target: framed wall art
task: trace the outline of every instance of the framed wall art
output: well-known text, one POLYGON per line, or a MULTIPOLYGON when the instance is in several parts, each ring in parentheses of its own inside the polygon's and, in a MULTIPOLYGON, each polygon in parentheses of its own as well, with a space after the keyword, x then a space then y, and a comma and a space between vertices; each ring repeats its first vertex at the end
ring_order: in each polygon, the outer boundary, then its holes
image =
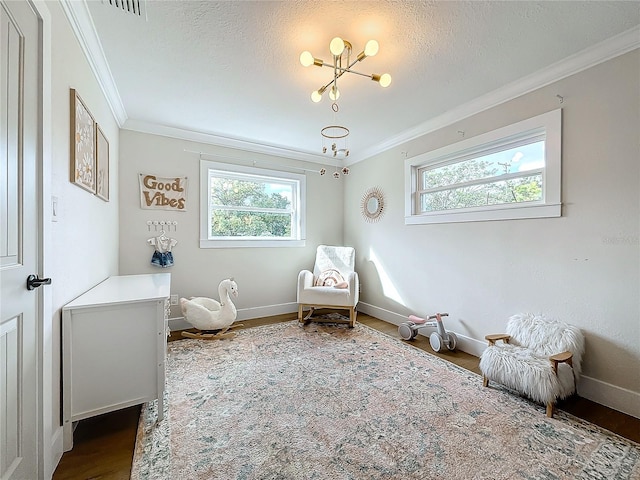
POLYGON ((75 89, 70 89, 70 109, 71 125, 70 131, 71 135, 70 142, 70 181, 82 188, 90 192, 95 193, 96 189, 96 176, 95 172, 96 164, 96 137, 95 135, 96 125, 93 117, 75 89))
POLYGON ((109 201, 109 142, 100 127, 96 123, 96 139, 95 143, 96 155, 96 163, 95 167, 96 181, 96 188, 95 192, 98 197, 106 201, 109 201))

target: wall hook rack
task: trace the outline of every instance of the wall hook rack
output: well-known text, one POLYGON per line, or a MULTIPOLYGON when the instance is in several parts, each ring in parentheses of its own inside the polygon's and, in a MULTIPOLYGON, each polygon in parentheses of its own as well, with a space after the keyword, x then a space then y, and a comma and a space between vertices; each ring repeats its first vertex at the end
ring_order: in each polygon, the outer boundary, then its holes
POLYGON ((153 231, 158 231, 160 228, 160 231, 171 231, 172 227, 174 232, 177 231, 178 222, 174 220, 147 220, 146 224, 148 228, 148 231, 151 231, 153 226, 153 231))

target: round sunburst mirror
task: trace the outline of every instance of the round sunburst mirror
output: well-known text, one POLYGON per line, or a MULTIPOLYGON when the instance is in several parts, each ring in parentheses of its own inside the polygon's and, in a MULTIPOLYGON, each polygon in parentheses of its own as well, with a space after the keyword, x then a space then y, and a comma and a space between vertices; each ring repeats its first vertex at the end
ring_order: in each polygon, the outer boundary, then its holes
POLYGON ((372 187, 365 192, 361 201, 361 211, 364 218, 367 222, 377 222, 383 213, 384 209, 384 199, 383 192, 377 187, 372 187))

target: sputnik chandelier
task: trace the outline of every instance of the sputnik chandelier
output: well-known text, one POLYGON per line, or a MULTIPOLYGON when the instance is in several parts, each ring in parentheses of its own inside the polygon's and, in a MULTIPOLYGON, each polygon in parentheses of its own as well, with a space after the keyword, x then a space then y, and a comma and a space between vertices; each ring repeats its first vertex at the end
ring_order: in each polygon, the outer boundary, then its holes
POLYGON ((366 58, 375 56, 378 53, 379 47, 377 40, 369 40, 366 44, 364 50, 351 62, 352 47, 351 43, 339 37, 336 37, 331 40, 329 48, 333 58, 333 64, 326 63, 321 59, 316 58, 308 51, 301 52, 300 61, 305 68, 314 65, 320 67, 325 66, 333 68, 334 72, 333 79, 319 89, 315 91, 311 94, 312 101, 316 103, 320 101, 324 92, 330 87, 329 94, 330 99, 335 102, 339 98, 340 94, 337 84, 338 79, 345 73, 351 73, 371 78, 371 80, 378 82, 382 87, 388 87, 391 83, 391 76, 387 73, 381 75, 377 74, 366 74, 353 70, 352 67, 366 58))
MULTIPOLYGON (((374 56, 378 53, 379 47, 377 40, 369 40, 366 44, 364 49, 352 62, 352 43, 337 36, 331 40, 329 48, 333 58, 333 64, 327 63, 320 59, 316 58, 308 51, 301 52, 300 62, 305 68, 313 65, 321 67, 325 66, 333 68, 333 79, 311 94, 311 100, 317 104, 322 98, 323 93, 329 88, 329 98, 333 102, 331 107, 334 114, 334 124, 321 128, 322 142, 322 152, 337 157, 349 157, 349 150, 347 144, 347 138, 350 132, 348 128, 336 123, 335 117, 339 109, 337 101, 340 96, 340 92, 338 88, 338 80, 344 73, 351 73, 371 78, 385 88, 391 84, 391 76, 387 73, 381 75, 377 74, 365 74, 351 69, 354 65, 368 57, 374 56), (330 148, 327 148, 326 142, 330 143, 330 148)), ((342 171, 343 176, 349 174, 349 169, 345 166, 342 171)), ((337 170, 333 173, 334 178, 339 178, 340 174, 337 170)), ((327 172, 323 169, 319 172, 323 175, 327 172)))

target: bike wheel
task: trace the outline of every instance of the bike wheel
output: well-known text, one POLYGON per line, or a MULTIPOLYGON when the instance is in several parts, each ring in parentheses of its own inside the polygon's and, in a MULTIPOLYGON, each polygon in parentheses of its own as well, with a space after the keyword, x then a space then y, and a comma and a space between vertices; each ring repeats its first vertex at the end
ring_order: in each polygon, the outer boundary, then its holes
POLYGON ((448 338, 447 349, 454 351, 457 345, 457 337, 454 333, 448 332, 448 338))
POLYGON ((413 333, 413 329, 411 329, 409 325, 405 324, 401 324, 398 328, 398 332, 401 338, 405 340, 410 340, 414 337, 413 333))
POLYGON ((441 349, 444 342, 442 337, 439 333, 433 332, 430 336, 429 338, 430 344, 432 348, 435 352, 440 352, 441 349))

